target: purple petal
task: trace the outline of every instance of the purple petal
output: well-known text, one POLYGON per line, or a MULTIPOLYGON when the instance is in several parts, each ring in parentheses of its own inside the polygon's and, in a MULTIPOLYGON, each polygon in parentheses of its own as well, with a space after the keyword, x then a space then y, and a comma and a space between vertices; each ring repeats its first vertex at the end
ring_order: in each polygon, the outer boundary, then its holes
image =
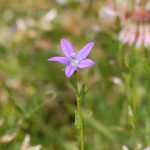
POLYGON ((94 65, 94 62, 90 59, 84 59, 86 60, 81 60, 77 67, 80 68, 84 68, 89 67, 94 65))
POLYGON ((66 57, 70 57, 70 54, 73 53, 74 53, 74 49, 72 45, 68 40, 64 39, 62 39, 60 43, 61 44, 61 48, 63 52, 66 57))
POLYGON ((67 65, 65 69, 65 73, 68 78, 70 78, 73 73, 77 70, 77 67, 69 65, 67 65))
POLYGON ((48 61, 52 61, 57 62, 64 64, 68 64, 68 62, 66 58, 65 57, 57 56, 55 57, 49 58, 48 61))
POLYGON ((82 48, 77 54, 77 58, 81 60, 84 59, 89 55, 90 51, 94 45, 94 42, 91 42, 89 43, 82 48))

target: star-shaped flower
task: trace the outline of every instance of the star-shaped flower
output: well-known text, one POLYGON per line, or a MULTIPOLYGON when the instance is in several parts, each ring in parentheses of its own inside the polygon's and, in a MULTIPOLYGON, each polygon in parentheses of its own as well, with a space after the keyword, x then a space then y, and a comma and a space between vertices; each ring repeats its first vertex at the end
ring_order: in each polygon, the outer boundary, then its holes
POLYGON ((66 64, 67 65, 65 69, 65 73, 68 78, 70 78, 76 70, 92 66, 94 65, 94 62, 90 59, 85 59, 89 54, 94 44, 94 42, 90 42, 86 45, 78 52, 75 51, 72 45, 68 40, 64 39, 62 39, 60 43, 61 47, 62 50, 65 56, 66 57, 59 56, 53 57, 48 59, 48 61, 52 61, 57 62, 64 64, 66 64))

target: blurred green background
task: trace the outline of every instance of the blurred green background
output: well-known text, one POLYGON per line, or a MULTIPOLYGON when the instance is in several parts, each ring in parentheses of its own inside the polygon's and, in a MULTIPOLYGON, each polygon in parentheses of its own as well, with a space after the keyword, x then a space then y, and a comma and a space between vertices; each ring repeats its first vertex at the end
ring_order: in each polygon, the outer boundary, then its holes
POLYGON ((57 55, 62 55, 59 43, 62 37, 69 39, 78 51, 81 48, 90 41, 94 41, 95 45, 91 52, 89 57, 93 59, 96 65, 91 68, 80 70, 78 75, 79 83, 79 87, 84 81, 87 85, 88 89, 88 93, 84 102, 85 137, 86 146, 86 150, 121 150, 123 145, 127 145, 128 147, 132 147, 133 137, 133 127, 134 117, 136 118, 137 143, 146 146, 150 145, 150 97, 149 93, 150 85, 150 70, 148 62, 143 51, 136 51, 134 47, 122 46, 118 41, 116 37, 120 27, 118 23, 110 28, 106 30, 100 18, 99 12, 103 2, 96 0, 17 0, 1 0, 0 5, 0 82, 0 150, 27 150, 30 148, 33 150, 35 145, 37 149, 48 150, 78 150, 78 143, 77 139, 78 135, 74 126, 74 112, 76 104, 75 96, 69 82, 64 73, 64 66, 57 63, 51 63, 47 61, 48 58, 57 55), (136 113, 133 118, 131 97, 136 99, 136 113))

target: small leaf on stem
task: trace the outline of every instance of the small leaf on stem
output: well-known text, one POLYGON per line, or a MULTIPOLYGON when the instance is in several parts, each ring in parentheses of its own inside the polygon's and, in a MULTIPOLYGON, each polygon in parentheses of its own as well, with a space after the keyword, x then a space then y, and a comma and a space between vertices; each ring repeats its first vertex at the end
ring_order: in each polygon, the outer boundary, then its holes
POLYGON ((82 85, 79 95, 80 99, 80 103, 82 103, 87 93, 86 86, 87 85, 83 84, 82 85))

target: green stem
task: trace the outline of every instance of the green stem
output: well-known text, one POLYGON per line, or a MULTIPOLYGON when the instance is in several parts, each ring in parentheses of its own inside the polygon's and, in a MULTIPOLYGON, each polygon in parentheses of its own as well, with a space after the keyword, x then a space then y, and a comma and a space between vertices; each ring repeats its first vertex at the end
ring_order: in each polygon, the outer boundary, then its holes
POLYGON ((131 149, 136 150, 137 148, 136 142, 137 138, 137 130, 136 123, 137 125, 136 120, 136 108, 137 104, 136 95, 135 78, 136 77, 135 74, 137 63, 137 58, 134 58, 138 56, 137 55, 136 53, 130 53, 125 56, 127 56, 126 59, 124 58, 127 68, 128 66, 127 81, 127 88, 129 89, 128 94, 129 92, 128 97, 128 103, 130 107, 131 111, 131 113, 129 113, 130 120, 129 120, 131 124, 132 130, 131 132, 132 136, 132 142, 133 140, 132 146, 133 148, 131 149))
POLYGON ((131 104, 133 116, 132 123, 132 128, 133 132, 132 130, 133 134, 132 132, 133 136, 133 150, 134 150, 138 149, 136 147, 136 115, 135 117, 136 111, 136 98, 135 93, 136 95, 135 90, 134 80, 135 82, 134 77, 132 70, 133 71, 134 71, 134 67, 132 68, 130 68, 130 88, 131 92, 130 90, 131 104))
POLYGON ((77 111, 79 118, 79 128, 80 132, 79 130, 80 134, 80 142, 81 150, 84 150, 84 126, 82 113, 81 108, 80 101, 80 97, 77 97, 77 111))
POLYGON ((131 90, 132 94, 132 103, 133 117, 133 150, 136 150, 136 120, 135 116, 136 112, 136 101, 134 93, 134 88, 133 86, 131 90))
POLYGON ((121 42, 118 46, 118 64, 120 69, 122 66, 122 61, 123 59, 122 54, 123 46, 121 42))
POLYGON ((75 73, 75 89, 76 93, 77 107, 77 112, 78 118, 77 122, 78 120, 79 130, 79 138, 81 150, 82 150, 86 149, 84 147, 84 128, 83 117, 81 108, 81 104, 82 100, 80 95, 79 94, 77 83, 77 73, 75 73))

